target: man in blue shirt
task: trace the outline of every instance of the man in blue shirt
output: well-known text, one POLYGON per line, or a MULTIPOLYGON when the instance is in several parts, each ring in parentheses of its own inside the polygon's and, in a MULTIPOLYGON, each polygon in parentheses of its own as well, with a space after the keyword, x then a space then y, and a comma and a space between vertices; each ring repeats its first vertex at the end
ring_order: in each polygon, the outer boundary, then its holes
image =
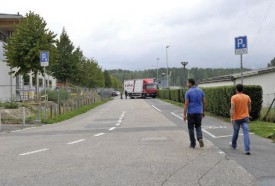
POLYGON ((188 79, 188 86, 189 90, 186 92, 185 97, 184 107, 183 116, 183 120, 188 123, 188 127, 190 140, 190 147, 195 148, 196 144, 196 142, 194 132, 194 127, 196 130, 196 136, 201 148, 202 147, 204 146, 203 138, 201 126, 202 117, 206 116, 205 115, 204 113, 205 109, 205 95, 203 91, 199 88, 196 86, 196 82, 192 79, 188 79))

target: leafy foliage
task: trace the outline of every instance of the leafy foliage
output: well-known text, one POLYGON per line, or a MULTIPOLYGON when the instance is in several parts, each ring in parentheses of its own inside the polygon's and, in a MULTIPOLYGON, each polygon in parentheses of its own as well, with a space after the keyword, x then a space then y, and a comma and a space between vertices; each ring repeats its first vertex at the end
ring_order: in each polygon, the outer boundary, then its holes
POLYGON ((268 67, 270 67, 275 66, 275 58, 273 58, 269 64, 268 62, 268 67))
MULTIPOLYGON (((240 69, 236 68, 230 69, 221 69, 223 68, 218 69, 206 68, 207 69, 201 68, 190 68, 192 69, 188 69, 189 78, 193 78, 197 80, 197 81, 201 81, 209 78, 219 76, 231 74, 240 72, 240 69)), ((156 78, 157 76, 157 71, 156 69, 152 69, 141 71, 133 71, 117 69, 118 70, 109 70, 110 75, 114 76, 122 82, 125 80, 129 79, 150 78, 156 78)), ((186 84, 185 80, 186 80, 187 73, 187 69, 179 68, 169 68, 168 72, 171 72, 171 76, 169 79, 169 85, 174 86, 182 86, 186 84)), ((159 74, 164 73, 166 73, 166 68, 161 68, 158 70, 159 74)), ((246 69, 244 70, 248 70, 250 69, 246 69)))
MULTIPOLYGON (((17 68, 17 70, 12 72, 15 76, 20 75, 25 75, 33 71, 36 75, 38 71, 43 72, 43 70, 40 64, 40 52, 43 51, 50 51, 50 52, 54 50, 54 46, 55 40, 53 39, 57 36, 53 32, 49 31, 46 27, 46 22, 39 15, 32 12, 28 12, 25 17, 16 27, 16 29, 12 36, 8 40, 4 47, 6 51, 5 54, 7 60, 7 64, 12 68, 17 68)), ((54 60, 54 56, 50 56, 50 61, 54 60)))
MULTIPOLYGON (((229 117, 230 116, 229 112, 231 104, 231 98, 235 93, 235 87, 233 86, 224 86, 220 87, 206 88, 201 89, 205 92, 206 102, 206 111, 207 111, 217 116, 229 117)), ((244 86, 244 93, 250 96, 250 97, 252 101, 252 110, 250 114, 251 115, 253 120, 259 119, 262 105, 262 90, 261 86, 252 86, 248 85, 250 86, 244 86)), ((183 102, 184 95, 188 89, 184 89, 176 90, 163 89, 158 91, 158 95, 160 98, 167 99, 180 102, 183 102)))

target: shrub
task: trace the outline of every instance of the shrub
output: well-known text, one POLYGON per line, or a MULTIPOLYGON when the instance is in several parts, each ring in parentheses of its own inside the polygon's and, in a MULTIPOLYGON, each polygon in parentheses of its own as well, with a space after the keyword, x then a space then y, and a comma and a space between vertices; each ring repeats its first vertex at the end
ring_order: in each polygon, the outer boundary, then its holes
MULTIPOLYGON (((47 90, 48 99, 49 101, 58 102, 58 91, 56 90, 47 90)), ((63 100, 67 100, 68 98, 68 93, 66 89, 59 89, 59 96, 60 102, 63 100)), ((44 92, 43 93, 44 95, 44 92)))
MULTIPOLYGON (((225 117, 229 117, 230 115, 230 111, 229 113, 231 102, 231 98, 235 93, 235 87, 233 86, 221 86, 223 87, 203 88, 204 93, 205 91, 206 101, 206 111, 207 111, 215 115, 225 117)), ((262 88, 259 86, 252 86, 248 85, 250 86, 244 86, 244 93, 250 96, 250 97, 252 101, 251 106, 252 104, 252 110, 250 114, 251 115, 253 120, 255 120, 259 118, 262 104, 262 88)))
POLYGON ((7 109, 17 109, 19 106, 20 105, 16 102, 6 102, 8 103, 4 103, 4 108, 7 109))

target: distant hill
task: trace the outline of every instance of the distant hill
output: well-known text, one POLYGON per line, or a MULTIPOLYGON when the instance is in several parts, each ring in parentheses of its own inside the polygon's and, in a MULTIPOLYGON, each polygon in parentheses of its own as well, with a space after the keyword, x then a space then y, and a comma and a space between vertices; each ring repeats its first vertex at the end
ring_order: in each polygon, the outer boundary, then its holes
MULTIPOLYGON (((240 68, 220 68, 216 69, 208 68, 190 68, 192 69, 188 69, 189 77, 194 79, 197 81, 205 80, 209 78, 219 76, 231 74, 240 72, 240 68)), ((134 71, 118 69, 116 70, 108 70, 109 74, 117 78, 121 81, 123 82, 123 81, 128 79, 149 78, 157 78, 157 71, 156 69, 152 69, 141 71, 134 71)), ((187 70, 182 68, 169 68, 169 74, 171 74, 170 81, 169 79, 169 84, 172 86, 182 86, 184 83, 184 79, 188 78, 187 77, 187 70)), ((160 80, 162 77, 162 73, 166 73, 166 68, 160 68, 158 71, 158 76, 160 80)), ((251 69, 249 69, 244 69, 244 71, 247 71, 251 69)))

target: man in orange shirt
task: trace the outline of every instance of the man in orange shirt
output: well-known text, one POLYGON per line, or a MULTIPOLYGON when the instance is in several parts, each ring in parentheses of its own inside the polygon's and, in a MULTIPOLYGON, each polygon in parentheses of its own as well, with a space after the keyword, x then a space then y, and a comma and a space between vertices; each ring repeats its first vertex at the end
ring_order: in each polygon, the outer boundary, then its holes
POLYGON ((242 84, 238 84, 237 86, 236 84, 236 93, 238 93, 231 97, 231 106, 230 113, 234 131, 232 138, 232 148, 236 149, 237 145, 237 141, 240 127, 242 127, 243 131, 244 139, 244 149, 246 154, 250 156, 250 148, 249 127, 249 114, 251 111, 251 100, 249 96, 243 93, 243 86, 242 84))

